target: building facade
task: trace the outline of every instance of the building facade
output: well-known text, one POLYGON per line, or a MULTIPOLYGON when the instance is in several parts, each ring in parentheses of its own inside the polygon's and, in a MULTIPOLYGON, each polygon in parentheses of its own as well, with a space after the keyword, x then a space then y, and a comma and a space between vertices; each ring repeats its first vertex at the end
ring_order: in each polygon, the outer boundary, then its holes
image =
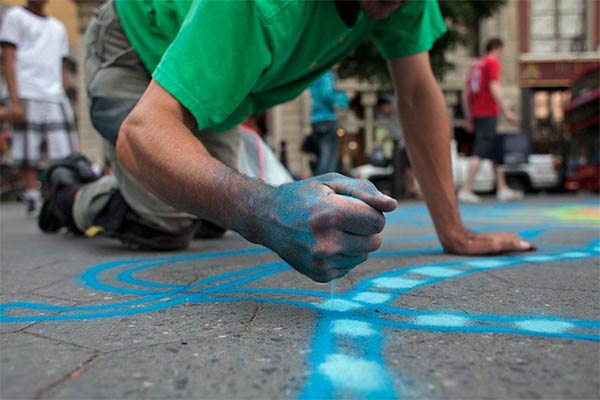
POLYGON ((521 97, 523 121, 522 130, 531 136, 535 151, 559 153, 569 139, 564 126, 564 109, 571 96, 570 89, 572 81, 584 71, 600 63, 600 2, 596 0, 532 0, 517 2, 519 25, 521 29, 519 33, 519 83, 521 97))

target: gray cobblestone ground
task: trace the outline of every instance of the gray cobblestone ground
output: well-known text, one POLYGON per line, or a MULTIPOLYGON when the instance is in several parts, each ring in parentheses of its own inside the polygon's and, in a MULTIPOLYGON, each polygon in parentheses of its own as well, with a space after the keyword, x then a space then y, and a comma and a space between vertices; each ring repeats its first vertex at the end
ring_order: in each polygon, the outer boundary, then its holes
POLYGON ((276 256, 231 234, 219 240, 196 241, 188 251, 177 253, 135 253, 108 239, 89 240, 65 235, 41 235, 20 204, 0 204, 0 399, 159 398, 384 398, 520 398, 591 399, 600 397, 600 289, 599 244, 600 210, 597 197, 534 197, 515 205, 483 204, 462 209, 467 223, 481 230, 499 229, 519 231, 539 246, 538 253, 504 256, 487 259, 442 255, 422 203, 402 203, 398 211, 389 216, 382 249, 344 279, 332 286, 315 284, 283 266, 276 256))

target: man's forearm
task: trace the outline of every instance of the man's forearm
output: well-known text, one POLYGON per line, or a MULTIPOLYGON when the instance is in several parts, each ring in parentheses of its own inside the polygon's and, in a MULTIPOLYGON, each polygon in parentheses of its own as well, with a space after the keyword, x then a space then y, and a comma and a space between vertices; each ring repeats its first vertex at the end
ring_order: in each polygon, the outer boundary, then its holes
POLYGON ((450 127, 448 113, 443 95, 430 70, 428 57, 423 54, 389 63, 394 80, 398 101, 398 109, 413 170, 420 183, 437 232, 443 245, 448 249, 461 237, 464 230, 457 207, 452 172, 450 152, 450 127))
POLYGON ((271 189, 260 182, 243 177, 211 156, 202 144, 182 121, 182 115, 174 115, 172 111, 151 107, 143 97, 136 109, 126 120, 121 128, 117 145, 118 157, 128 170, 149 190, 176 208, 213 221, 225 227, 239 232, 251 241, 256 241, 254 229, 256 225, 252 212, 258 208, 252 206, 252 202, 261 202, 260 197, 271 189))
POLYGON ((497 82, 491 82, 490 85, 490 91, 495 101, 499 106, 501 111, 504 115, 506 115, 511 112, 503 98, 503 93, 500 84, 497 82))
POLYGON ((441 91, 437 86, 424 88, 412 100, 399 102, 399 110, 407 147, 413 170, 419 181, 438 234, 443 242, 449 240, 463 226, 457 209, 450 154, 450 128, 447 109, 441 91))

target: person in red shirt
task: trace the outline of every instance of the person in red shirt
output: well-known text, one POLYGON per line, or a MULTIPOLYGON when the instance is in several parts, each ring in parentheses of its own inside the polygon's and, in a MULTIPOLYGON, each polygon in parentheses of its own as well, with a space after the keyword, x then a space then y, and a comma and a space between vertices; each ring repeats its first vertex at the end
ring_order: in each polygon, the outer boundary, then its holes
POLYGON ((470 133, 475 133, 475 143, 467 177, 458 194, 459 201, 467 203, 477 203, 481 201, 480 197, 474 194, 472 190, 473 181, 480 165, 481 159, 489 159, 494 162, 497 178, 497 199, 502 201, 520 200, 523 196, 522 192, 514 191, 507 186, 504 171, 502 167, 503 159, 503 149, 501 139, 497 132, 497 121, 500 111, 512 123, 517 123, 517 116, 512 112, 504 101, 499 80, 500 76, 500 59, 503 49, 503 43, 501 39, 495 38, 489 41, 486 46, 486 55, 475 63, 469 70, 463 92, 462 104, 467 124, 466 130, 470 133))

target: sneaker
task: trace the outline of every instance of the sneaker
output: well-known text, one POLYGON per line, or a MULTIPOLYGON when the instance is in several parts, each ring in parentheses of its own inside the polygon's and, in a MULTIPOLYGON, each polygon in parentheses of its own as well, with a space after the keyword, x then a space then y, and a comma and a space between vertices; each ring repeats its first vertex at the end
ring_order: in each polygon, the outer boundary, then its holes
POLYGON ((38 217, 38 226, 44 233, 53 233, 58 231, 62 228, 68 226, 69 220, 63 211, 59 206, 56 200, 52 198, 45 201, 44 202, 40 210, 38 217))
POLYGON ((38 216, 38 226, 43 232, 50 233, 56 232, 63 227, 66 227, 73 232, 80 233, 72 218, 71 209, 75 194, 80 186, 98 179, 98 176, 93 172, 90 161, 81 154, 74 154, 64 159, 53 163, 48 169, 45 175, 42 185, 44 196, 44 201, 38 216))
POLYGON ((184 231, 176 233, 168 233, 150 226, 144 221, 133 211, 128 211, 118 232, 112 233, 107 232, 109 236, 117 238, 131 249, 140 250, 179 250, 187 248, 190 244, 196 229, 196 224, 194 224, 184 231))
POLYGON ((481 202, 481 198, 471 191, 468 191, 460 190, 457 197, 459 202, 464 203, 468 203, 472 204, 479 203, 481 202))
POLYGON ((523 199, 524 196, 523 192, 507 188, 508 189, 501 190, 497 192, 497 197, 498 201, 502 202, 506 202, 519 200, 523 199))
POLYGON ((73 232, 80 233, 72 217, 72 208, 76 192, 82 185, 76 182, 72 171, 67 168, 61 167, 54 169, 52 175, 48 177, 48 182, 46 190, 45 199, 38 215, 38 226, 44 233, 54 233, 64 227, 73 232))

